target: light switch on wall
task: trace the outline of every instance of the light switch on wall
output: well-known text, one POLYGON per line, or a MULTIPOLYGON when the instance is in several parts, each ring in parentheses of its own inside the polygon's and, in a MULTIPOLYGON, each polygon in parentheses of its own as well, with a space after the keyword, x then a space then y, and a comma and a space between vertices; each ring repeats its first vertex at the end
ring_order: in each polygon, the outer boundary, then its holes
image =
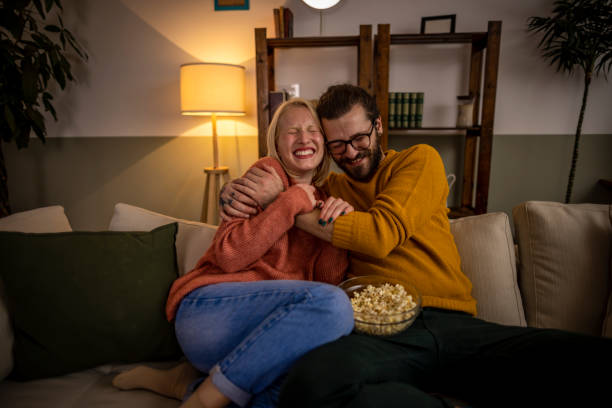
POLYGON ((279 90, 283 90, 287 93, 289 98, 298 97, 300 96, 300 85, 298 84, 291 84, 289 85, 281 85, 279 86, 279 90))

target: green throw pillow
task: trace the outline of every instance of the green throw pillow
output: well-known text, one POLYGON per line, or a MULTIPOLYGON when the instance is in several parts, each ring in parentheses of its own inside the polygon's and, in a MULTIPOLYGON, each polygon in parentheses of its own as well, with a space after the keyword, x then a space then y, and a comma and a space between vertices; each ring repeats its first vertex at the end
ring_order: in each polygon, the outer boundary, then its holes
POLYGON ((129 363, 179 357, 180 349, 175 338, 173 325, 165 319, 165 304, 171 284, 177 277, 175 242, 177 224, 173 223, 157 228, 150 232, 86 232, 38 233, 0 232, 0 276, 4 283, 15 336, 14 349, 15 364, 11 377, 19 381, 59 375, 113 362, 129 363))

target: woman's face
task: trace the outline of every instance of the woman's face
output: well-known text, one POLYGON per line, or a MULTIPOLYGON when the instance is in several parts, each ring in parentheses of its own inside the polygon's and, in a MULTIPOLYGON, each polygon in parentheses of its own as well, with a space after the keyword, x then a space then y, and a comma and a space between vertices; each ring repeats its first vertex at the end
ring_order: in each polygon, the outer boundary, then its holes
POLYGON ((312 176, 313 172, 321 162, 325 153, 324 139, 320 128, 308 109, 301 106, 289 106, 279 119, 278 128, 277 153, 284 164, 290 176, 297 177, 302 177, 306 175, 312 176))

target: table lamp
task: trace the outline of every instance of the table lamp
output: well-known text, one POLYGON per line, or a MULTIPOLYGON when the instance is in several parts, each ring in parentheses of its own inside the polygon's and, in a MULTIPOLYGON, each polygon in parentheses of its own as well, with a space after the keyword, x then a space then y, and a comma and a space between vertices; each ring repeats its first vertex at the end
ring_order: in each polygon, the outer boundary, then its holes
POLYGON ((218 224, 218 212, 216 205, 218 201, 221 179, 229 180, 228 167, 219 165, 217 125, 216 120, 218 116, 245 116, 245 70, 243 66, 219 63, 191 63, 180 65, 180 76, 181 114, 192 115, 211 116, 212 126, 213 160, 213 167, 205 167, 206 180, 201 221, 218 224), (215 200, 210 200, 211 177, 213 180, 212 187, 215 200))

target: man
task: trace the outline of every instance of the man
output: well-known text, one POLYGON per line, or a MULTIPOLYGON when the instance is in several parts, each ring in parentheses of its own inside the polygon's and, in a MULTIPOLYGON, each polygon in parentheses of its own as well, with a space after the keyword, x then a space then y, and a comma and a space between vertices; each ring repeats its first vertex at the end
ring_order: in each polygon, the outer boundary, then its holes
MULTIPOLYGON (((443 164, 437 152, 429 146, 418 145, 401 152, 383 151, 379 145, 382 123, 373 97, 360 88, 350 85, 331 86, 321 97, 317 109, 323 125, 328 151, 345 174, 331 174, 323 186, 330 195, 340 197, 355 207, 354 212, 331 219, 326 216, 334 211, 329 208, 299 216, 295 225, 337 246, 351 251, 350 275, 374 274, 405 280, 417 288, 422 297, 423 311, 410 328, 390 337, 375 337, 354 333, 310 352, 298 361, 289 374, 280 396, 279 407, 453 407, 451 397, 479 407, 585 404, 604 398, 603 376, 594 373, 595 366, 610 368, 612 341, 560 331, 503 326, 476 319, 476 303, 471 294, 471 284, 460 268, 460 259, 450 231, 446 201, 448 190, 443 164)), ((223 215, 245 215, 245 203, 267 206, 279 191, 270 175, 262 171, 237 180, 222 193, 223 215)))

